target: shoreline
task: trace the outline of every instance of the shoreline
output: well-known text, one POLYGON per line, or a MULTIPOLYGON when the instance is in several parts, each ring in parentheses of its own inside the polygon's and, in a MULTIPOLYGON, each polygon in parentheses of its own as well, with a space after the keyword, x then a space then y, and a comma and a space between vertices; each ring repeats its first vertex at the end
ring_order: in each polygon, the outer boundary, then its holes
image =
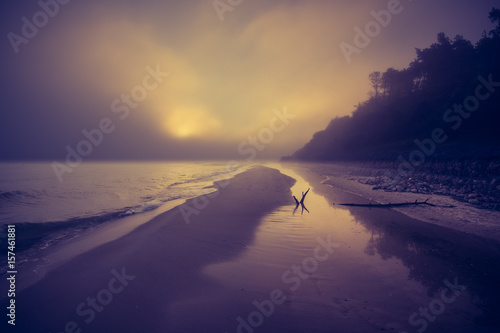
MULTIPOLYGON (((96 332, 108 332, 109 318, 125 318, 116 324, 115 330, 126 332, 150 330, 156 332, 170 326, 166 308, 180 297, 187 297, 195 291, 203 292, 204 288, 210 289, 213 283, 201 273, 201 268, 208 264, 229 260, 239 255, 252 240, 255 230, 263 216, 283 205, 294 203, 289 190, 295 181, 276 170, 263 167, 257 167, 233 177, 228 185, 217 190, 218 195, 197 215, 193 215, 191 223, 186 224, 178 207, 161 214, 122 237, 79 255, 47 273, 41 280, 20 292, 17 298, 20 316, 31 320, 21 322, 15 327, 35 331, 61 331, 67 323, 96 332), (122 306, 106 308, 106 314, 94 317, 79 316, 77 309, 83 300, 103 288, 117 271, 123 277, 130 276, 129 286, 116 296, 122 306), (152 319, 146 324, 140 322, 145 318, 152 319), (51 304, 40 309, 39 304, 51 304)), ((186 205, 192 205, 197 198, 186 200, 186 205)))
MULTIPOLYGON (((215 173, 205 180, 198 183, 197 188, 192 190, 183 198, 166 201, 155 209, 139 210, 139 213, 135 213, 134 209, 144 207, 147 203, 143 205, 124 207, 119 214, 115 212, 107 214, 81 218, 75 217, 63 222, 31 222, 21 223, 18 231, 25 236, 17 249, 18 261, 18 267, 22 270, 32 272, 31 275, 21 276, 17 282, 19 289, 24 289, 44 277, 46 273, 73 258, 94 248, 117 239, 131 232, 141 225, 147 223, 160 214, 176 208, 189 200, 212 193, 218 189, 213 186, 217 182, 226 182, 237 174, 242 173, 253 166, 249 164, 244 164, 234 171, 227 171, 215 173), (116 215, 111 219, 88 223, 84 220, 92 220, 96 218, 106 217, 116 215), (131 214, 122 214, 129 210, 131 214)), ((0 277, 6 277, 7 265, 5 261, 1 267, 0 277)))
MULTIPOLYGON (((267 333, 316 331, 329 332, 333 326, 342 331, 361 332, 377 332, 381 330, 407 331, 409 315, 420 305, 429 304, 444 279, 458 278, 468 288, 462 300, 477 298, 488 304, 484 317, 494 323, 498 311, 496 285, 499 273, 493 265, 500 256, 500 246, 483 238, 416 220, 391 209, 369 211, 363 208, 345 208, 331 203, 346 201, 368 202, 367 199, 321 183, 322 178, 314 172, 303 173, 289 167, 268 163, 214 184, 215 192, 188 200, 183 204, 163 213, 121 237, 80 254, 48 272, 40 281, 19 292, 16 298, 16 327, 22 331, 125 332, 244 332, 252 330, 267 333), (310 212, 296 211, 292 195, 298 195, 311 187, 305 203, 310 212), (187 224, 182 210, 188 207, 197 211, 187 224), (476 269, 484 273, 477 277, 476 269)), ((475 303, 463 302, 452 305, 456 308, 428 332, 442 332, 444 324, 456 333, 474 331, 475 325, 471 318, 478 317, 475 303)))
MULTIPOLYGON (((350 201, 332 202, 333 204, 348 203, 378 203, 385 204, 389 203, 423 201, 429 199, 432 203, 440 205, 453 205, 457 207, 442 209, 425 206, 410 206, 402 208, 395 207, 389 208, 421 222, 432 224, 486 238, 500 243, 500 226, 495 222, 500 220, 500 212, 486 210, 478 208, 442 195, 372 190, 372 183, 364 181, 366 174, 361 175, 362 171, 349 168, 341 164, 313 164, 301 163, 297 165, 292 162, 263 163, 275 169, 285 166, 300 170, 304 173, 315 176, 312 178, 308 177, 311 182, 335 188, 347 194, 351 193, 355 195, 350 201), (325 177, 325 171, 319 171, 316 167, 325 165, 336 168, 334 172, 329 171, 329 175, 325 177), (359 202, 361 196, 367 201, 359 202)), ((111 242, 132 232, 143 224, 147 224, 156 217, 172 210, 176 210, 187 203, 202 197, 209 200, 211 196, 225 186, 217 186, 216 183, 223 184, 229 182, 234 178, 229 178, 216 181, 211 185, 204 188, 214 188, 214 192, 184 200, 174 200, 159 208, 159 212, 155 210, 141 214, 128 216, 91 230, 82 235, 72 239, 63 241, 50 248, 40 256, 22 264, 22 269, 35 272, 32 276, 19 279, 18 283, 21 290, 35 283, 44 277, 46 273, 81 254, 91 250, 101 245, 111 242)), ((246 172, 250 167, 241 172, 246 172)))
MULTIPOLYGON (((368 182, 364 181, 367 177, 362 168, 358 169, 341 164, 301 164, 297 164, 297 168, 305 173, 311 173, 319 178, 315 180, 325 185, 333 187, 345 192, 354 194, 367 200, 366 204, 373 203, 386 204, 390 203, 424 201, 428 199, 430 203, 445 206, 456 206, 452 208, 445 208, 425 206, 409 206, 401 208, 389 208, 422 222, 441 226, 493 240, 500 243, 500 212, 486 209, 479 208, 469 203, 458 201, 449 196, 426 193, 420 193, 374 190, 372 185, 368 182)), ((335 202, 335 204, 346 203, 361 203, 359 202, 335 202)))
POLYGON ((149 222, 157 216, 176 208, 187 200, 177 199, 168 202, 154 211, 150 211, 140 214, 127 216, 117 219, 87 230, 76 237, 61 241, 43 250, 36 255, 34 251, 28 250, 20 253, 18 258, 24 258, 22 264, 18 265, 20 270, 33 272, 32 276, 22 276, 17 283, 18 290, 20 291, 34 284, 38 281, 45 277, 47 273, 80 255, 100 246, 118 239, 132 232, 140 226, 149 222))

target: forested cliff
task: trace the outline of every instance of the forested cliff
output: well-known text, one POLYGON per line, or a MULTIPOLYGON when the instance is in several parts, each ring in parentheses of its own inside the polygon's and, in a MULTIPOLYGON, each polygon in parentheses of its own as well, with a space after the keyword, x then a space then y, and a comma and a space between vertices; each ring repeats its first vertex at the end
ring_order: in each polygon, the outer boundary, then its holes
POLYGON ((333 119, 326 129, 315 134, 309 143, 286 159, 327 161, 334 160, 393 159, 402 154, 418 150, 422 151, 426 156, 438 159, 491 156, 499 152, 500 138, 500 9, 493 9, 489 15, 490 20, 498 25, 496 29, 485 33, 475 45, 461 36, 450 38, 443 33, 438 33, 437 42, 424 49, 416 49, 416 58, 407 68, 399 69, 390 68, 383 72, 374 72, 369 75, 373 90, 369 99, 359 104, 351 115, 333 119))

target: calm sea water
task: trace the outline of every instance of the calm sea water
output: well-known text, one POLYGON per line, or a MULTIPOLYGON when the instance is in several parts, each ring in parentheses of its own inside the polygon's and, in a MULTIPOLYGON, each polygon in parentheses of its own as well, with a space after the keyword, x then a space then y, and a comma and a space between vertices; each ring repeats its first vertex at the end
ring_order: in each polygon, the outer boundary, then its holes
POLYGON ((164 203, 172 200, 192 197, 208 191, 205 187, 210 185, 216 180, 227 178, 244 170, 243 166, 229 173, 226 162, 152 162, 140 163, 88 163, 80 165, 74 172, 65 174, 63 182, 59 182, 49 163, 25 163, 0 164, 0 224, 58 222, 62 223, 76 219, 114 218, 156 209, 164 203))
POLYGON ((50 163, 14 163, 0 164, 0 244, 6 238, 5 225, 16 224, 18 233, 23 236, 18 242, 18 250, 45 248, 61 240, 74 237, 91 228, 135 214, 140 214, 153 211, 173 200, 191 198, 214 190, 207 188, 215 181, 230 178, 251 166, 242 164, 236 168, 230 169, 227 162, 147 162, 83 163, 71 173, 66 173, 62 182, 58 180, 50 163))

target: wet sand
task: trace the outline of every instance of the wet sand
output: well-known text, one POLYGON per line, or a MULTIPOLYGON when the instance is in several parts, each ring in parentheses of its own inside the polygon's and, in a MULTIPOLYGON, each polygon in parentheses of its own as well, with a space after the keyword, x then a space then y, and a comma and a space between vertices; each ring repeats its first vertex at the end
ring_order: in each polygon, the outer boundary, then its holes
POLYGON ((18 314, 15 332, 100 332, 377 332, 381 330, 416 332, 497 332, 500 293, 496 284, 500 279, 500 248, 498 243, 476 236, 415 220, 389 209, 375 210, 334 206, 332 202, 349 201, 363 202, 368 200, 323 184, 317 175, 277 164, 272 166, 282 171, 259 167, 238 175, 205 200, 199 198, 186 202, 200 213, 189 215, 189 225, 178 208, 164 213, 125 236, 82 254, 51 271, 41 280, 17 295, 18 314), (292 195, 299 196, 310 187, 312 188, 305 201, 308 211, 296 210, 292 195))

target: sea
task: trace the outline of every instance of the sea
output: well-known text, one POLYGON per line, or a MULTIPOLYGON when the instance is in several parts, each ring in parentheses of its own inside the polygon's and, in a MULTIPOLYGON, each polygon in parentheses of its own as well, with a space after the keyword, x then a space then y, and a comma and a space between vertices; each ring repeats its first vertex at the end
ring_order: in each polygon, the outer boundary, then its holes
MULTIPOLYGON (((96 162, 82 163, 70 173, 65 173, 62 181, 59 180, 50 162, 24 163, 0 163, 0 245, 6 248, 7 234, 7 225, 16 225, 16 252, 22 257, 25 252, 35 253, 76 237, 111 222, 116 222, 132 215, 143 215, 150 219, 156 212, 161 213, 168 204, 175 201, 180 203, 186 200, 215 190, 212 186, 214 182, 230 178, 250 168, 251 164, 216 161, 202 162, 191 161, 187 162, 96 162)), ((5 269, 6 263, 0 260, 0 275, 5 269)))

